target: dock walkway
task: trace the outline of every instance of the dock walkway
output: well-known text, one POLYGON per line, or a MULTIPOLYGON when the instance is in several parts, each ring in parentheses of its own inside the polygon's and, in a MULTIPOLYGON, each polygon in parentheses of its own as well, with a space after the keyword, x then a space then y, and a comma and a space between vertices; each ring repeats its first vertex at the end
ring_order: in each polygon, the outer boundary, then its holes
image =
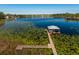
POLYGON ((52 40, 50 35, 48 31, 47 29, 47 31, 49 40, 52 50, 54 55, 57 55, 56 49, 54 45, 53 40, 52 40))
POLYGON ((49 30, 46 30, 48 35, 49 40, 49 44, 47 45, 18 45, 16 48, 16 50, 22 50, 24 48, 51 48, 52 49, 52 53, 55 55, 57 55, 56 49, 54 45, 52 38, 51 40, 51 36, 48 31, 49 30))
POLYGON ((16 50, 22 50, 24 48, 51 48, 50 44, 46 45, 18 45, 16 48, 16 50))

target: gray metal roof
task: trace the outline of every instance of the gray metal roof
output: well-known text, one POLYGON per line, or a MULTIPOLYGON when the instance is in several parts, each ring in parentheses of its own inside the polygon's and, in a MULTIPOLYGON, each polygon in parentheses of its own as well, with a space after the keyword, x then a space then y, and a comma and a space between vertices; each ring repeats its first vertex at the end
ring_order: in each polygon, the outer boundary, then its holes
POLYGON ((51 25, 52 26, 48 26, 48 29, 61 29, 57 26, 51 25))

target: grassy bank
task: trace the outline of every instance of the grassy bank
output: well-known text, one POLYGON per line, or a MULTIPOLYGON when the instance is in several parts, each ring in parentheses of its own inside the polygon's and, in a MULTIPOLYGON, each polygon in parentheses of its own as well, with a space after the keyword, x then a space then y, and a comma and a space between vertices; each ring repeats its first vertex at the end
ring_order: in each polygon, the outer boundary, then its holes
MULTIPOLYGON (((33 45, 43 45, 48 44, 48 39, 47 34, 44 29, 32 29, 28 28, 30 29, 20 29, 23 31, 16 31, 12 29, 10 31, 10 29, 5 31, 3 30, 0 31, 0 40, 3 40, 1 39, 6 40, 19 43, 20 44, 33 45)), ((17 29, 16 28, 16 30, 17 30, 17 29)))
POLYGON ((4 19, 0 19, 0 25, 4 24, 5 20, 4 19))
MULTIPOLYGON (((52 54, 52 50, 50 49, 23 49, 22 51, 18 51, 15 49, 17 45, 23 44, 26 45, 47 45, 49 43, 48 40, 47 32, 43 29, 42 28, 38 29, 40 28, 29 28, 21 29, 23 28, 18 29, 21 31, 17 31, 17 30, 15 27, 14 29, 12 28, 13 29, 0 30, 0 54, 49 54, 47 55, 52 54), (4 49, 3 46, 7 47, 4 49)), ((60 55, 74 55, 79 54, 79 35, 70 35, 63 34, 59 35, 53 35, 51 36, 54 42, 55 46, 57 50, 57 53, 60 55)))
MULTIPOLYGON (((47 34, 44 29, 40 29, 34 28, 36 29, 30 28, 26 29, 20 29, 23 31, 15 31, 14 29, 0 30, 0 43, 4 44, 3 45, 3 46, 7 46, 7 48, 5 50, 1 51, 0 50, 0 54, 46 54, 44 55, 48 54, 52 54, 52 50, 50 49, 23 49, 22 51, 18 51, 16 50, 16 46, 21 44, 24 45, 22 44, 27 45, 47 45, 48 43, 48 39, 47 34), (37 51, 38 51, 38 52, 37 53, 37 51)), ((1 45, 0 48, 2 48, 1 45)))

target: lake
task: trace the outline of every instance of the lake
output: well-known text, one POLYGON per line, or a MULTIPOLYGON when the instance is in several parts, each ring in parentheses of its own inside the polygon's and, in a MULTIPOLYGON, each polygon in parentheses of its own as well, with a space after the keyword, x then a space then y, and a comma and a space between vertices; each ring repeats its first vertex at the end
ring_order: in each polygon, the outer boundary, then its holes
POLYGON ((24 28, 28 26, 31 26, 39 28, 47 28, 47 26, 54 25, 60 27, 60 29, 61 33, 70 34, 79 34, 79 21, 68 21, 63 18, 18 18, 14 20, 6 20, 4 26, 3 24, 3 28, 7 29, 8 28, 19 28, 17 29, 22 28, 24 28))

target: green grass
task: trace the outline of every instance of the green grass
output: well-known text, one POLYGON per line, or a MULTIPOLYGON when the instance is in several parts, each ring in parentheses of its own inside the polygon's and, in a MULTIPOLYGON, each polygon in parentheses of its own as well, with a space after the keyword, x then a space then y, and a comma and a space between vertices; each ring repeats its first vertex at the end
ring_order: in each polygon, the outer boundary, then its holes
POLYGON ((4 19, 0 19, 0 25, 4 24, 5 20, 4 19))
POLYGON ((3 40, 1 39, 6 40, 19 43, 20 44, 33 45, 44 45, 48 44, 48 38, 47 34, 44 29, 25 29, 21 31, 17 31, 17 32, 13 30, 9 30, 5 31, 1 30, 0 33, 0 39, 3 40))
POLYGON ((59 35, 52 35, 52 38, 56 47, 58 54, 63 55, 74 55, 79 54, 79 35, 68 35, 63 34, 59 35))
MULTIPOLYGON (((29 28, 21 29, 20 27, 20 31, 16 31, 14 27, 14 29, 12 28, 13 29, 0 30, 0 43, 4 43, 5 45, 9 45, 8 46, 4 51, 0 52, 0 54, 48 54, 48 55, 52 54, 52 50, 50 49, 24 49, 21 51, 16 51, 15 47, 16 49, 16 45, 22 44, 27 45, 47 45, 49 43, 48 40, 47 32, 43 29, 42 28, 38 29, 40 28, 29 28)), ((51 36, 53 41, 54 41, 55 46, 57 50, 57 53, 60 55, 74 55, 79 54, 79 35, 70 35, 62 34, 60 35, 53 35, 51 36)))
POLYGON ((16 51, 16 49, 15 49, 17 45, 22 44, 23 45, 24 44, 24 45, 47 45, 48 44, 48 36, 47 36, 47 32, 44 29, 40 29, 39 28, 37 29, 37 28, 28 28, 28 29, 21 29, 22 31, 15 31, 14 29, 0 30, 0 42, 5 44, 5 45, 8 45, 8 47, 3 51, 0 52, 0 54, 11 54, 12 55, 12 54, 45 54, 45 55, 48 54, 49 55, 49 54, 52 54, 51 49, 23 49, 22 51, 19 51, 20 52, 16 51), (37 52, 38 50, 39 52, 37 52), (5 43, 6 43, 6 44, 5 43))
POLYGON ((52 50, 47 48, 42 49, 38 49, 34 48, 36 49, 32 48, 33 49, 28 48, 30 49, 17 50, 13 49, 12 51, 12 49, 8 49, 6 50, 1 53, 0 54, 3 55, 52 55, 52 50))

